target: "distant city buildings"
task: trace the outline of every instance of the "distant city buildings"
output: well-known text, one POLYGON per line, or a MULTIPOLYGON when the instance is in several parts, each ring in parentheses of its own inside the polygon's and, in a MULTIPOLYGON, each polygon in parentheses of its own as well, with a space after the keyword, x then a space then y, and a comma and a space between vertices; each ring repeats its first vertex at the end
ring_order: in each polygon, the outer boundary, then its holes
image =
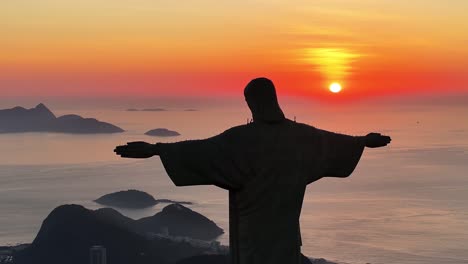
POLYGON ((107 264, 106 248, 102 246, 98 245, 94 246, 93 245, 90 249, 90 264, 107 264))
POLYGON ((7 264, 14 263, 13 256, 15 250, 14 247, 10 247, 6 246, 4 247, 0 247, 0 264, 7 264))
POLYGON ((0 255, 0 264, 6 264, 13 263, 13 256, 5 255, 0 255))

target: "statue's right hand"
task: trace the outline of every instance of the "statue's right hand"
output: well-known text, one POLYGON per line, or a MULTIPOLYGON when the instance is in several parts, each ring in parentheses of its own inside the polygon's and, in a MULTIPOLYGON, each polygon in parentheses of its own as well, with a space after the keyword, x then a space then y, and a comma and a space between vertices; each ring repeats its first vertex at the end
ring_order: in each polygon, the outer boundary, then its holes
POLYGON ((379 133, 369 133, 369 134, 365 136, 366 147, 372 148, 376 148, 385 146, 391 143, 391 138, 388 136, 382 135, 379 133))
POLYGON ((116 147, 114 150, 114 152, 124 158, 148 158, 158 154, 155 152, 155 146, 156 145, 141 141, 136 141, 138 142, 129 142, 125 145, 121 145, 116 147))

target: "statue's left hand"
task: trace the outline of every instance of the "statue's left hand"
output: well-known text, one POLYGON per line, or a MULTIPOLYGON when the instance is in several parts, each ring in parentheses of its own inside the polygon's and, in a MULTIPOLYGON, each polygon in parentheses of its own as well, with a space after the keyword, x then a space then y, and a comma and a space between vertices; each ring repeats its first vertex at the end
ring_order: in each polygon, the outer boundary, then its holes
POLYGON ((136 141, 138 142, 130 142, 125 145, 117 146, 114 150, 114 152, 124 158, 148 158, 157 155, 156 149, 154 144, 151 144, 146 142, 140 141, 136 141))

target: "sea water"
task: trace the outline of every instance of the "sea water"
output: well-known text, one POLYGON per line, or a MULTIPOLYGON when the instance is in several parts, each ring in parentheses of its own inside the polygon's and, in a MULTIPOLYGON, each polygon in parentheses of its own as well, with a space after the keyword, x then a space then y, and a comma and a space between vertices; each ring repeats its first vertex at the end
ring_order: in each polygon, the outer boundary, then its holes
MULTIPOLYGON (((461 104, 392 104, 320 105, 312 103, 289 101, 283 104, 283 110, 288 118, 324 129, 354 135, 363 135, 373 131, 391 135, 393 140, 389 147, 378 149, 366 149, 360 163, 352 176, 344 179, 325 178, 308 186, 301 215, 301 226, 304 254, 340 262, 355 264, 371 263, 444 264, 468 263, 468 121, 468 107, 461 104)), ((246 123, 249 116, 248 108, 240 102, 230 104, 206 105, 195 103, 189 106, 197 111, 188 111, 180 105, 147 105, 138 107, 165 107, 168 111, 152 112, 127 112, 126 106, 116 105, 106 107, 50 106, 57 115, 73 113, 109 122, 124 128, 127 132, 110 135, 75 135, 52 133, 0 134, 0 245, 32 242, 43 220, 58 205, 74 203, 93 209, 102 207, 92 201, 102 195, 119 190, 136 189, 151 193, 154 197, 195 202, 189 207, 213 220, 227 232, 218 239, 224 244, 228 245, 228 192, 211 186, 175 187, 166 174, 158 157, 145 160, 122 159, 114 155, 113 148, 128 141, 168 142, 194 138, 205 138, 219 133, 230 127, 246 123), (180 132, 182 136, 174 138, 159 138, 142 135, 148 130, 163 127, 180 132)), ((166 205, 160 204, 154 207, 140 210, 117 210, 135 219, 155 214, 166 205)), ((13 106, 4 103, 1 108, 13 106)))

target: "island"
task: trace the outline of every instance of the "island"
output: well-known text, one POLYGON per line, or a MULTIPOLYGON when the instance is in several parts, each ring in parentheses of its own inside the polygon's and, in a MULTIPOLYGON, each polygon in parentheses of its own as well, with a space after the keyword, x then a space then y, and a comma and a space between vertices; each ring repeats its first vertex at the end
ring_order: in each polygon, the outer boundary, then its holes
POLYGON ((145 112, 156 112, 167 111, 166 109, 162 108, 150 108, 140 109, 134 108, 130 108, 125 111, 136 112, 140 111, 145 112))
POLYGON ((169 130, 165 128, 157 128, 146 132, 145 135, 153 136, 166 137, 178 136, 181 134, 175 131, 169 130))
POLYGON ((137 190, 130 190, 120 191, 104 195, 93 201, 103 205, 123 208, 140 209, 150 207, 155 205, 159 203, 171 203, 188 204, 192 204, 191 202, 177 201, 166 199, 156 199, 151 195, 145 192, 137 190))
POLYGON ((71 114, 58 117, 47 108, 44 104, 40 103, 35 108, 27 109, 19 106, 9 109, 4 109, 0 110, 0 133, 12 133, 35 132, 50 132, 76 134, 97 134, 118 133, 125 132, 121 128, 106 122, 102 122, 93 118, 84 118, 80 116, 71 114))

